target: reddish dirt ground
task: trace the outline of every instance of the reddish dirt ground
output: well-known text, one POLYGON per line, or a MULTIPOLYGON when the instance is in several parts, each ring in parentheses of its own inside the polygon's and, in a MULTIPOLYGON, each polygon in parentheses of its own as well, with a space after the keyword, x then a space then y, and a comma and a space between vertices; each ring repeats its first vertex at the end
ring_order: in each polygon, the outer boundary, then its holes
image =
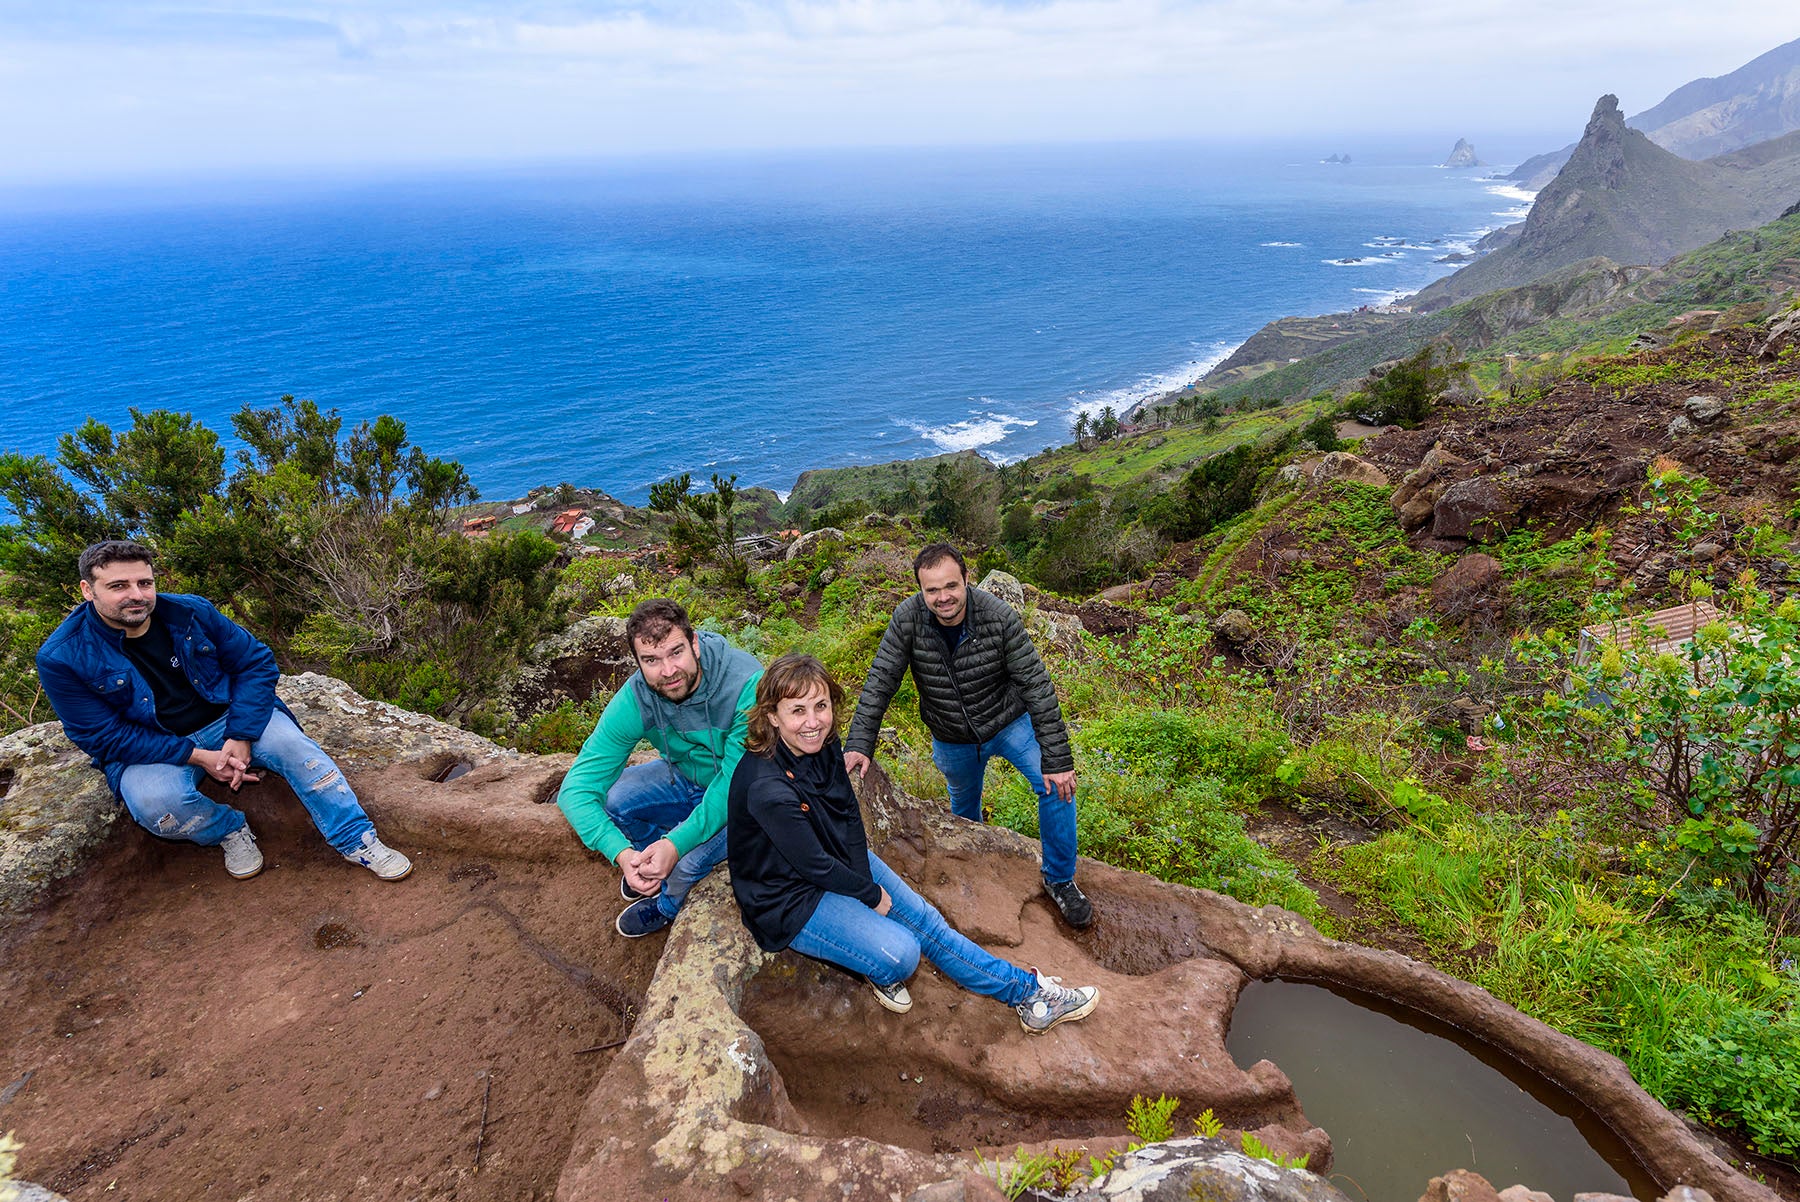
POLYGON ((280 785, 264 785, 243 794, 268 862, 260 877, 236 883, 224 874, 217 851, 162 843, 129 828, 77 886, 11 939, 0 976, 0 1091, 13 1093, 0 1116, 24 1144, 19 1172, 74 1199, 538 1199, 552 1196, 584 1100, 614 1051, 586 1051, 624 1036, 663 941, 623 942, 609 927, 620 902, 611 872, 575 856, 553 863, 416 851, 413 877, 391 885, 345 863, 293 817, 298 807, 280 785))

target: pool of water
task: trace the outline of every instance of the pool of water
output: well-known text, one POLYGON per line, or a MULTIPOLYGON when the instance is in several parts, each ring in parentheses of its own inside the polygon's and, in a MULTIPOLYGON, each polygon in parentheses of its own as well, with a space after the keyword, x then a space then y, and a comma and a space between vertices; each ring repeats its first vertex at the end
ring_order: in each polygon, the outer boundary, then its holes
POLYGON ((1253 982, 1243 991, 1233 1017, 1226 1045, 1240 1067, 1268 1058, 1289 1075, 1308 1118, 1332 1137, 1335 1158, 1329 1178, 1350 1198, 1379 1202, 1417 1202, 1430 1178, 1459 1167, 1474 1170, 1500 1189, 1518 1182, 1561 1199, 1592 1191, 1629 1194, 1648 1202, 1662 1193, 1612 1130, 1562 1089, 1450 1025, 1368 995, 1312 984, 1272 980, 1253 982))

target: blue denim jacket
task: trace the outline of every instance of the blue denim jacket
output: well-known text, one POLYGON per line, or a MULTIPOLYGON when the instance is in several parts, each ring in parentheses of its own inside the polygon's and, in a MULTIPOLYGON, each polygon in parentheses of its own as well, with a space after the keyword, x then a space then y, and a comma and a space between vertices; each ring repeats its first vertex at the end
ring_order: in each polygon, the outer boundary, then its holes
MULTIPOLYGON (((157 721, 153 691, 122 650, 123 632, 106 625, 84 601, 46 640, 37 655, 38 678, 69 738, 103 770, 116 794, 119 774, 128 765, 154 763, 185 764, 197 745, 190 739, 170 733, 157 721)), ((280 670, 271 650, 202 597, 179 594, 158 594, 156 605, 181 651, 184 669, 195 690, 210 701, 227 705, 225 738, 253 741, 262 734, 276 706, 292 716, 274 693, 280 670)))

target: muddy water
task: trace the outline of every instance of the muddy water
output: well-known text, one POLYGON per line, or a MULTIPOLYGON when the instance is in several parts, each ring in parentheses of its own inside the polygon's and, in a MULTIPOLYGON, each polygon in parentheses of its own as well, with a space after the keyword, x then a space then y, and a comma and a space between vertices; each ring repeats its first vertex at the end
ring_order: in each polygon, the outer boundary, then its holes
POLYGON ((1331 1135, 1335 1152, 1331 1180, 1350 1197, 1378 1202, 1416 1202, 1431 1177, 1460 1166, 1480 1173, 1500 1189, 1518 1182, 1562 1200, 1588 1190, 1633 1195, 1646 1201, 1660 1196, 1654 1182, 1607 1127, 1566 1093, 1487 1046, 1440 1022, 1369 996, 1315 985, 1275 980, 1253 982, 1243 991, 1233 1017, 1226 1047, 1244 1068, 1266 1057, 1289 1074, 1307 1117, 1331 1135))

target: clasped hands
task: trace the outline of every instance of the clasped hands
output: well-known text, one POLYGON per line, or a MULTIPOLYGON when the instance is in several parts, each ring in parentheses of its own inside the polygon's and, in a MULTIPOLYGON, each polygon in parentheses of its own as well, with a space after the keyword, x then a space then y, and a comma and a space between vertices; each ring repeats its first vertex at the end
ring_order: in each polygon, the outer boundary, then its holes
POLYGON ((657 840, 641 851, 628 847, 617 856, 615 861, 630 886, 640 894, 655 895, 660 891, 662 882, 670 875, 680 857, 675 845, 667 838, 657 840))
POLYGON ((189 763, 202 768, 209 776, 236 791, 242 782, 258 782, 260 777, 251 771, 251 749, 248 741, 240 739, 228 739, 218 751, 198 747, 190 754, 189 763))

